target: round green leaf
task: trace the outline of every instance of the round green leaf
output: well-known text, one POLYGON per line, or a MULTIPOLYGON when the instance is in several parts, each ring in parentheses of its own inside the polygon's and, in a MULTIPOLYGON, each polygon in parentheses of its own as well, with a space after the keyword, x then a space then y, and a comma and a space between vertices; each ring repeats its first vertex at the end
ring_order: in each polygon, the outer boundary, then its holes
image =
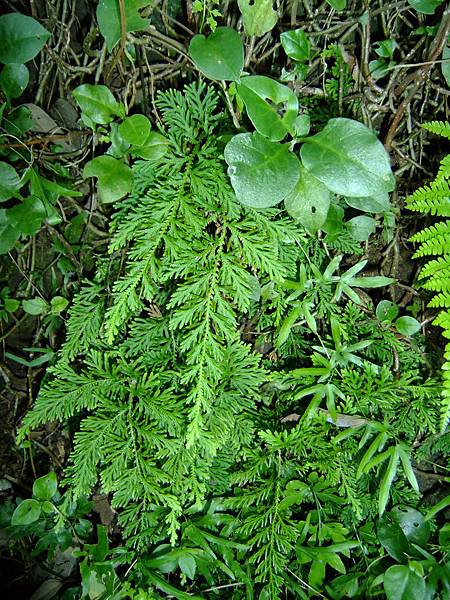
POLYGON ((345 9, 346 5, 346 0, 326 0, 329 5, 334 9, 337 11, 341 11, 345 9))
POLYGON ((388 193, 382 193, 378 195, 370 197, 353 197, 345 198, 346 203, 351 207, 364 212, 377 213, 383 213, 389 211, 392 207, 389 197, 388 193))
POLYGON ((67 299, 61 296, 56 296, 51 299, 50 307, 51 305, 51 313, 57 315, 58 315, 66 309, 69 303, 67 299))
POLYGON ((97 124, 106 124, 112 121, 115 115, 124 118, 124 109, 116 100, 110 90, 105 85, 98 85, 84 84, 77 87, 73 92, 74 98, 85 115, 93 122, 97 124))
POLYGON ((311 173, 332 191, 343 196, 354 197, 364 197, 373 196, 392 191, 395 185, 395 180, 390 167, 389 158, 382 144, 372 132, 361 123, 347 118, 336 118, 330 120, 321 132, 305 140, 300 153, 303 164, 311 173))
POLYGON ((430 525, 425 519, 424 515, 418 511, 410 507, 403 510, 396 506, 391 512, 392 517, 399 525, 408 540, 413 543, 424 547, 428 541, 430 536, 430 525))
POLYGON ((389 568, 384 575, 383 583, 385 592, 388 600, 424 600, 425 596, 426 588, 425 580, 419 575, 406 566, 402 565, 394 565, 389 568))
POLYGON ((37 297, 32 299, 22 301, 22 307, 24 311, 28 314, 37 316, 43 314, 47 311, 48 307, 47 303, 41 298, 37 297))
POLYGON ((0 86, 3 90, 6 96, 11 99, 20 97, 27 86, 29 81, 29 72, 27 67, 23 64, 13 64, 11 63, 4 66, 0 74, 0 86))
POLYGON ((395 321, 395 327, 400 334, 407 336, 411 336, 418 332, 421 326, 419 322, 415 318, 408 316, 403 316, 395 321))
POLYGON ((312 233, 317 232, 326 221, 330 205, 330 200, 331 194, 327 187, 325 186, 305 169, 300 168, 300 177, 294 189, 285 199, 285 207, 287 211, 295 220, 300 222, 304 227, 312 233))
POLYGON ((12 63, 25 63, 33 59, 41 50, 51 34, 45 29, 33 18, 17 13, 11 13, 0 16, 0 62, 5 64, 12 63))
POLYGON ((248 116, 259 133, 273 141, 280 141, 292 129, 298 113, 298 99, 291 89, 267 77, 261 76, 251 76, 243 78, 237 86, 237 91, 245 104, 248 116), (282 116, 279 111, 284 113, 282 116))
POLYGON ((417 12, 425 14, 434 14, 436 8, 440 6, 444 0, 407 0, 409 5, 417 11, 417 12))
POLYGON ((141 114, 137 114, 126 118, 118 127, 118 131, 122 138, 128 143, 140 146, 144 144, 150 133, 151 129, 151 124, 149 119, 145 116, 141 114))
POLYGON ((50 501, 52 497, 53 497, 57 490, 57 478, 55 473, 52 471, 46 475, 35 480, 33 487, 33 496, 38 499, 44 501, 50 501))
POLYGON ((399 312, 399 308, 397 304, 387 300, 383 300, 379 302, 376 308, 376 317, 381 321, 385 321, 392 322, 397 316, 399 312))
POLYGON ((310 53, 311 49, 310 42, 302 28, 290 31, 281 34, 280 39, 283 48, 286 54, 292 59, 299 62, 310 60, 310 53))
POLYGON ((218 27, 214 32, 207 37, 203 35, 197 35, 192 38, 189 47, 189 53, 194 63, 201 72, 211 79, 230 81, 234 81, 238 80, 244 65, 244 51, 242 42, 239 35, 236 30, 226 27, 218 27))
POLYGON ((11 524, 14 526, 25 526, 33 523, 38 520, 41 513, 41 504, 37 500, 31 499, 26 499, 18 505, 14 512, 12 516, 11 524))
POLYGON ((2 161, 0 164, 0 203, 14 197, 15 198, 20 198, 20 194, 19 191, 21 186, 21 182, 19 177, 16 171, 12 166, 7 163, 2 161))
POLYGON ((122 162, 108 155, 104 155, 95 158, 86 164, 83 171, 83 177, 96 177, 98 181, 98 190, 101 201, 105 203, 111 203, 123 197, 131 191, 133 184, 133 173, 129 166, 122 162))
MULTIPOLYGON (((109 53, 121 38, 121 26, 120 3, 116 0, 99 0, 96 13, 98 23, 100 31, 106 42, 109 53)), ((149 0, 127 0, 123 3, 125 14, 126 32, 139 31, 146 29, 150 22, 148 18, 144 18, 138 10, 145 7, 150 4, 149 0)))
POLYGON ((159 160, 167 151, 169 143, 169 140, 159 133, 154 132, 150 132, 143 146, 134 146, 130 149, 133 156, 137 156, 146 160, 159 160))
POLYGON ((224 156, 229 167, 228 172, 234 190, 239 201, 248 206, 255 208, 264 208, 277 205, 293 190, 299 178, 299 161, 289 150, 288 145, 271 142, 255 131, 253 134, 247 133, 235 135, 225 148, 224 156))
POLYGON ((348 221, 346 225, 352 237, 356 240, 362 242, 367 241, 370 235, 375 231, 376 227, 376 222, 373 218, 362 215, 353 218, 348 221))

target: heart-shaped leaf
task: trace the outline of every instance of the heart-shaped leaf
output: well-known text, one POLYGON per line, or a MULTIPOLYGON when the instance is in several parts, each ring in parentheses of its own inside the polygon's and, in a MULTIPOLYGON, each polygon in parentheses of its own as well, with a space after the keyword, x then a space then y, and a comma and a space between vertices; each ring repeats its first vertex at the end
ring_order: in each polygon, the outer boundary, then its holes
POLYGON ((238 0, 238 5, 243 17, 245 33, 250 36, 261 36, 272 30, 278 19, 277 14, 273 7, 273 0, 238 0))
POLYGON ((293 190, 299 178, 299 162, 295 155, 290 152, 288 145, 271 142, 255 131, 253 134, 247 133, 235 135, 225 148, 225 159, 229 167, 228 172, 234 190, 239 201, 248 206, 255 208, 264 208, 277 205, 293 190))
POLYGON ((327 187, 325 186, 305 169, 301 167, 299 181, 292 192, 285 198, 285 208, 292 218, 298 221, 308 230, 312 233, 317 232, 326 221, 330 205, 331 194, 327 187))
POLYGON ((115 116, 125 117, 123 106, 117 102, 108 87, 101 85, 84 84, 77 87, 73 92, 73 96, 83 112, 93 123, 100 124, 106 124, 112 121, 115 116))
POLYGON ((123 197, 131 191, 133 183, 133 173, 129 166, 109 155, 104 155, 95 158, 87 163, 83 171, 83 177, 96 177, 98 181, 98 190, 101 201, 105 203, 111 203, 123 197))
POLYGON ((244 51, 242 42, 239 35, 236 30, 226 27, 219 27, 207 37, 203 35, 197 35, 192 38, 189 47, 189 53, 194 63, 201 72, 211 79, 230 81, 237 81, 239 78, 244 65, 244 51))
POLYGON ((16 12, 0 15, 0 62, 6 64, 11 63, 18 64, 25 63, 33 59, 41 50, 51 34, 38 23, 34 18, 16 12))
POLYGON ((298 101, 296 95, 287 87, 267 77, 261 76, 250 76, 241 80, 237 87, 238 92, 245 104, 248 116, 259 133, 274 141, 281 141, 288 132, 292 130, 298 111, 298 101))
POLYGON ((395 180, 391 170, 389 158, 383 146, 374 133, 361 123, 347 118, 336 118, 330 120, 321 132, 305 140, 300 153, 303 164, 311 173, 332 191, 338 194, 349 197, 364 197, 375 196, 392 191, 395 185, 395 180))

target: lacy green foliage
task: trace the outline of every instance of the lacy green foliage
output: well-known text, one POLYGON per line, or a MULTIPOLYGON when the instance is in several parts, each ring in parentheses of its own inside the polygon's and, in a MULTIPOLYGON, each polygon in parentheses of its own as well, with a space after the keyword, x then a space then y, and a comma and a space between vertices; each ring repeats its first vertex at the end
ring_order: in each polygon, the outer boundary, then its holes
MULTIPOLYGON (((363 289, 388 285, 391 279, 363 276, 364 262, 345 264, 345 257, 331 257, 321 238, 309 234, 277 208, 257 210, 243 206, 236 199, 225 172, 219 135, 224 119, 213 90, 200 84, 158 95, 157 103, 169 142, 167 153, 157 161, 137 161, 133 166, 133 194, 117 203, 113 218, 109 259, 100 259, 95 281, 82 287, 71 308, 66 343, 25 420, 21 436, 50 420, 79 422, 65 482, 74 499, 89 494, 98 487, 111 497, 126 544, 142 558, 131 574, 143 573, 138 585, 183 599, 190 597, 177 586, 199 595, 216 586, 217 598, 308 598, 305 588, 338 594, 340 576, 366 572, 366 551, 355 530, 373 527, 374 520, 390 503, 416 505, 419 497, 411 462, 415 456, 414 441, 436 433, 439 405, 436 382, 424 379, 420 347, 399 336, 390 324, 376 320, 363 289)), ((359 584, 365 598, 377 572, 359 584)))
MULTIPOLYGON (((411 240, 418 244, 414 257, 437 257, 430 260, 425 264, 420 273, 420 284, 426 289, 436 293, 429 303, 430 307, 445 309, 439 313, 434 322, 444 329, 443 337, 450 338, 450 271, 450 221, 446 220, 431 225, 414 235, 411 240)), ((450 155, 446 155, 441 162, 439 170, 435 180, 428 185, 418 189, 407 200, 407 206, 410 210, 435 216, 450 216, 450 155)), ((450 418, 450 345, 447 344, 444 355, 441 424, 442 431, 444 431, 450 418)), ((430 132, 450 139, 450 123, 433 121, 422 126, 430 132)))
POLYGON ((215 94, 190 86, 184 95, 173 91, 159 97, 158 106, 168 127, 171 152, 159 163, 138 163, 135 168, 135 192, 120 204, 113 223, 114 234, 110 248, 114 265, 116 253, 126 246, 128 259, 111 290, 103 320, 104 300, 98 283, 85 286, 74 302, 68 327, 68 339, 50 379, 25 421, 25 429, 34 428, 49 420, 64 419, 87 410, 76 436, 68 478, 75 495, 88 493, 100 478, 104 490, 114 494, 114 505, 122 508, 121 521, 127 535, 136 535, 141 546, 151 535, 150 508, 161 505, 166 511, 164 518, 174 536, 183 504, 202 502, 210 489, 211 469, 222 470, 221 452, 236 460, 255 433, 250 415, 265 375, 257 355, 239 339, 239 318, 250 307, 251 285, 250 269, 256 276, 280 282, 288 273, 289 261, 281 261, 279 247, 296 242, 297 230, 284 219, 273 220, 277 212, 258 213, 237 203, 226 178, 213 131, 221 119, 215 94), (77 366, 83 356, 83 368, 77 366))

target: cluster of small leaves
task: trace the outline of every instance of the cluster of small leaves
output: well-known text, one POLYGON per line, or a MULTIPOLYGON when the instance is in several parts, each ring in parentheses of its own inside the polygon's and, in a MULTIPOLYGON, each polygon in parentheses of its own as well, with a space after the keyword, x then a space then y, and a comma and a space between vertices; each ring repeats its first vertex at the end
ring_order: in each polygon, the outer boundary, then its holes
MULTIPOLYGON (((67 183, 61 184, 54 180, 55 166, 49 166, 50 180, 34 165, 32 149, 21 141, 33 127, 30 109, 25 106, 14 106, 14 102, 21 97, 29 83, 29 71, 26 64, 37 56, 51 35, 33 18, 17 13, 10 13, 0 16, 0 64, 3 64, 0 77, 0 204, 5 203, 6 208, 0 208, 0 255, 10 251, 20 238, 36 234, 44 223, 54 225, 61 222, 61 217, 54 205, 61 196, 80 196, 81 194, 68 187, 67 183)), ((68 173, 59 168, 59 175, 68 180, 68 173)))

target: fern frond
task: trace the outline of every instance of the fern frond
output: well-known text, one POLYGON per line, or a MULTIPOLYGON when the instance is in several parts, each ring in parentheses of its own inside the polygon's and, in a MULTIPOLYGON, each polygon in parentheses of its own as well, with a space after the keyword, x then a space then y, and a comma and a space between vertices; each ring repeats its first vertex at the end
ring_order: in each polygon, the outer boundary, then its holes
POLYGON ((422 213, 429 213, 438 216, 450 216, 450 188, 447 179, 440 179, 422 187, 415 191, 411 196, 406 199, 406 205, 409 210, 422 213))
POLYGON ((450 123, 441 121, 432 121, 421 124, 422 128, 430 132, 440 136, 445 137, 450 140, 450 123))
POLYGON ((411 237, 411 241, 421 244, 414 254, 415 258, 428 255, 445 255, 450 253, 450 221, 444 221, 428 227, 411 237))

